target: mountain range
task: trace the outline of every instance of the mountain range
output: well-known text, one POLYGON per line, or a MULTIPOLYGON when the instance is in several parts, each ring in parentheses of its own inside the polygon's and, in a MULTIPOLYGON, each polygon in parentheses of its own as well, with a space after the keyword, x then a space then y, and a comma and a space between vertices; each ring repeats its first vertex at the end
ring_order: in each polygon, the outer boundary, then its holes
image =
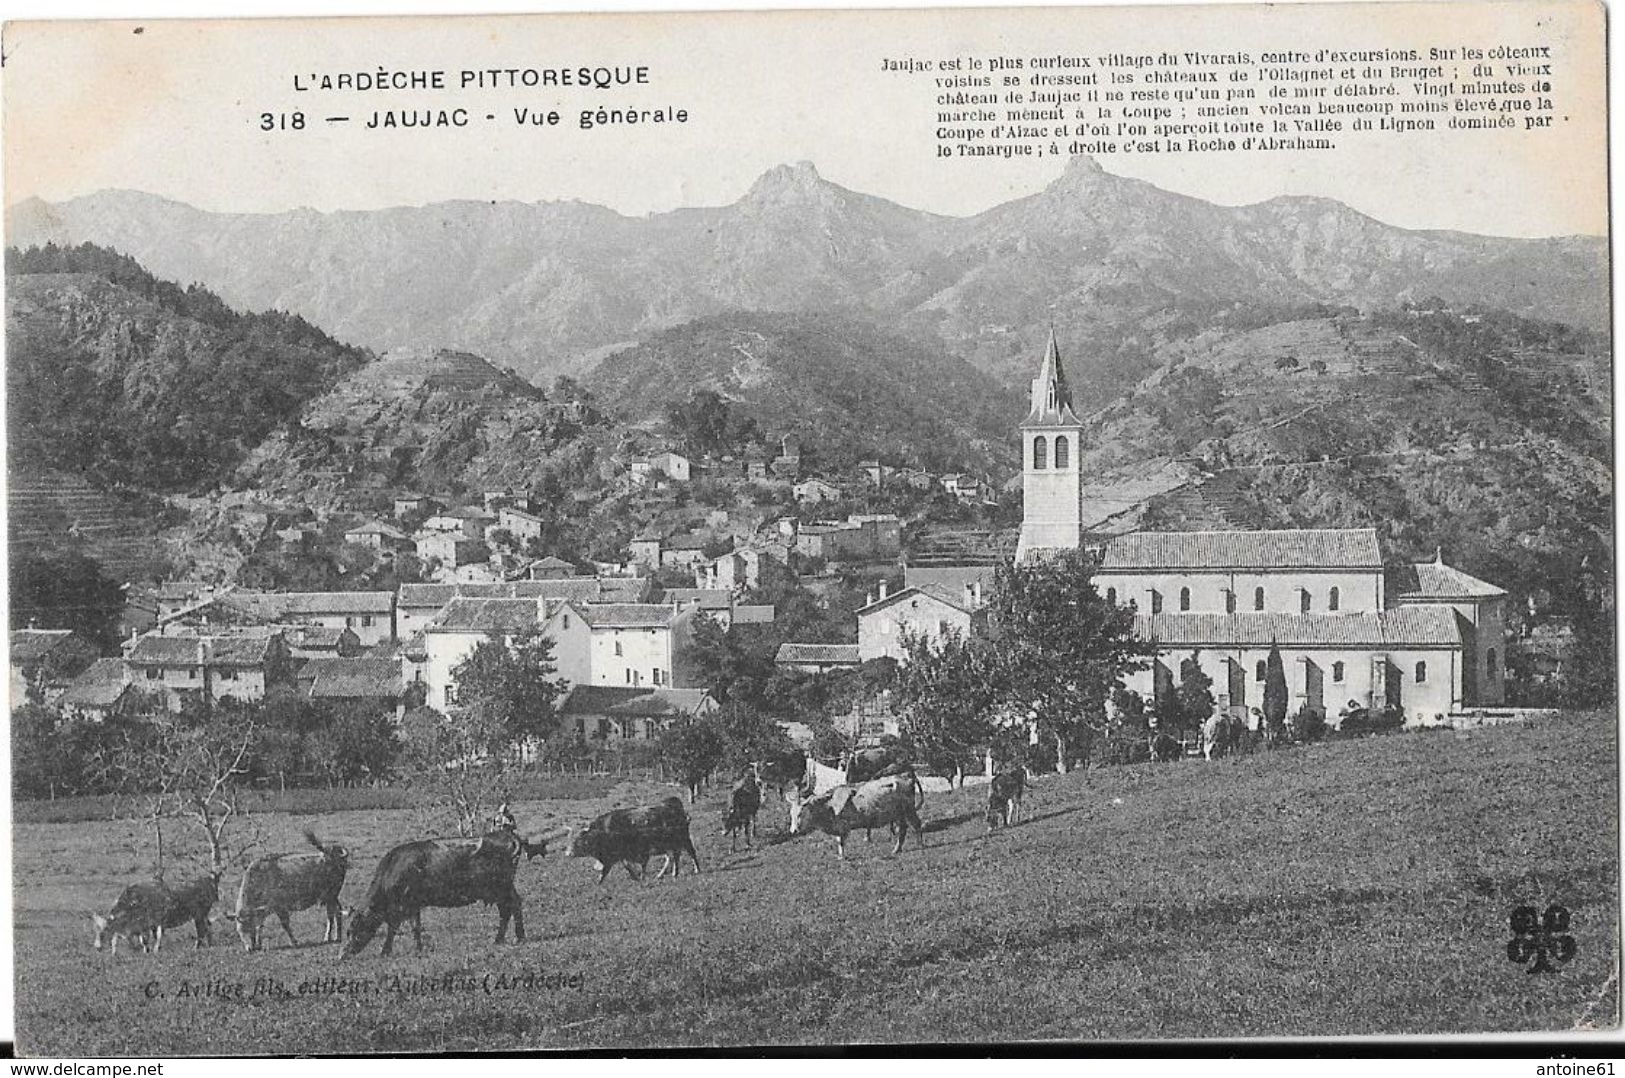
POLYGON ((1048 188, 969 217, 942 217, 841 188, 804 163, 773 168, 732 205, 682 209, 636 218, 583 202, 452 202, 366 211, 227 214, 130 191, 106 191, 59 203, 24 201, 8 209, 8 243, 18 246, 94 242, 130 254, 161 278, 201 282, 239 309, 286 309, 343 340, 380 351, 398 346, 467 348, 534 378, 585 370, 608 353, 687 322, 733 311, 838 312, 968 360, 1009 385, 1023 383, 1051 325, 1074 346, 1083 376, 1092 363, 1121 369, 1120 385, 1145 374, 1139 340, 1171 312, 1197 307, 1313 304, 1389 307, 1432 296, 1600 329, 1608 312, 1607 242, 1599 237, 1517 239, 1395 228, 1328 199, 1284 196, 1251 206, 1224 207, 1109 173, 1080 156, 1048 188))

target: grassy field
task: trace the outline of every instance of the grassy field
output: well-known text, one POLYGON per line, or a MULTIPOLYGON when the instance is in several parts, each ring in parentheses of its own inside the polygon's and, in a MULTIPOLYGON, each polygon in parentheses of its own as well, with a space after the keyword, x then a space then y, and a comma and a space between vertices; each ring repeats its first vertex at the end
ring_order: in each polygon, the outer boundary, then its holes
MULTIPOLYGON (((376 949, 342 963, 334 946, 280 947, 249 957, 229 937, 200 952, 184 944, 157 956, 96 954, 83 909, 105 907, 142 866, 129 825, 104 822, 18 824, 15 851, 18 1051, 28 1054, 338 1053, 567 1047, 1014 1039, 1179 1038, 1575 1029, 1615 1024, 1618 905, 1616 733, 1613 715, 1573 715, 1526 727, 1395 735, 1215 762, 1117 768, 1041 780, 1030 793, 1026 823, 985 836, 976 789, 928 799, 926 847, 889 858, 889 843, 853 841, 843 865, 824 836, 784 839, 784 812, 776 800, 764 812, 764 846, 728 854, 714 802, 696 807, 694 828, 706 874, 638 884, 620 873, 598 888, 589 864, 552 856, 519 869, 530 937, 523 945, 493 945, 494 910, 425 911, 430 950, 381 958, 376 949), (1512 907, 1567 905, 1579 953, 1557 974, 1534 975, 1505 957, 1512 907), (184 995, 189 986, 240 993, 184 995)), ((293 848, 307 823, 357 851, 345 900, 356 901, 385 846, 413 835, 408 809, 265 817, 268 848, 293 848)), ((588 801, 521 804, 521 827, 539 831, 585 813, 588 801)), ((306 940, 320 938, 319 913, 295 919, 306 940)), ((648 793, 621 787, 609 799, 648 793)))

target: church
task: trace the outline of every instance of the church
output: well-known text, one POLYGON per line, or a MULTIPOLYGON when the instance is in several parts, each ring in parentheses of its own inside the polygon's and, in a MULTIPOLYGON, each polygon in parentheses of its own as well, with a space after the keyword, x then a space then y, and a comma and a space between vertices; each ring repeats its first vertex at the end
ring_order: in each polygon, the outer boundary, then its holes
POLYGON ((1290 713, 1306 706, 1336 724, 1345 708, 1398 706, 1409 723, 1431 722, 1463 709, 1503 704, 1506 592, 1443 563, 1442 552, 1431 561, 1387 567, 1374 529, 1339 529, 1129 533, 1096 542, 1083 530, 1081 427, 1053 331, 1031 390, 1030 412, 1022 423, 1024 517, 1017 552, 1018 562, 1043 557, 1048 552, 1089 547, 1101 555, 1094 586, 1112 602, 1134 607, 1136 634, 1156 645, 1151 667, 1126 677, 1126 687, 1150 702, 1174 690, 1184 664, 1195 661, 1210 678, 1217 706, 1237 714, 1262 705, 1267 654, 1278 645, 1286 668, 1290 713))

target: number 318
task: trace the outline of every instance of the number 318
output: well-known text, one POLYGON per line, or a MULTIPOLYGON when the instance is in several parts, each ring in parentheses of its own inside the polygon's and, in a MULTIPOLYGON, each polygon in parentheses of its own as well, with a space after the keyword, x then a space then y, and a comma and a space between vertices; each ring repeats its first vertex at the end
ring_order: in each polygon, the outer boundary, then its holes
POLYGON ((302 130, 305 126, 305 118, 303 112, 281 113, 268 113, 260 113, 259 128, 264 131, 279 130, 302 130))

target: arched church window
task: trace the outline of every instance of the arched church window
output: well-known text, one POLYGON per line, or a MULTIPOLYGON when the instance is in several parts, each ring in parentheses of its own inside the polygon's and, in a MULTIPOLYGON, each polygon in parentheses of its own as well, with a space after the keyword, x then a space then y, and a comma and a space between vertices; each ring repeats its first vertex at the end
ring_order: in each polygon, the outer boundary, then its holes
POLYGON ((1052 380, 1048 383, 1046 398, 1046 409, 1050 411, 1054 411, 1058 409, 1058 383, 1052 380))
POLYGON ((1179 596, 1179 608, 1182 612, 1190 610, 1191 602, 1191 593, 1189 587, 1182 587, 1179 596))
POLYGON ((1486 670, 1488 678, 1492 680, 1498 678, 1497 661, 1497 656, 1495 648, 1491 648, 1487 651, 1486 658, 1486 670))
POLYGON ((1265 660, 1260 660, 1256 663, 1255 670, 1255 680, 1262 682, 1266 680, 1267 672, 1267 665, 1265 660))
POLYGON ((1337 612, 1340 608, 1340 589, 1334 585, 1329 591, 1328 602, 1328 610, 1337 612))
POLYGON ((1332 680, 1339 683, 1343 681, 1345 676, 1345 666, 1343 662, 1339 661, 1332 664, 1332 680))
POLYGON ((1106 593, 1106 597, 1109 604, 1113 606, 1117 606, 1117 595, 1115 587, 1109 587, 1106 593))
POLYGON ((1415 680, 1418 684, 1426 682, 1427 678, 1427 665, 1425 661, 1418 661, 1415 666, 1415 680))
POLYGON ((1032 467, 1036 470, 1042 470, 1047 468, 1047 440, 1041 435, 1035 438, 1033 445, 1033 460, 1032 467))
POLYGON ((1265 611, 1265 589, 1261 586, 1255 588, 1254 599, 1254 611, 1265 611))
POLYGON ((1311 594, 1307 589, 1302 589, 1300 597, 1300 609, 1301 613, 1309 613, 1312 605, 1311 594))
POLYGON ((1228 614, 1233 614, 1237 612, 1237 598, 1234 590, 1226 589, 1224 593, 1225 597, 1225 612, 1228 614))
POLYGON ((1068 439, 1064 436, 1057 436, 1055 440, 1054 453, 1054 468, 1063 470, 1069 466, 1069 450, 1068 439))
POLYGON ((1163 607, 1163 597, 1159 590, 1151 590, 1151 612, 1154 614, 1161 614, 1163 607))

